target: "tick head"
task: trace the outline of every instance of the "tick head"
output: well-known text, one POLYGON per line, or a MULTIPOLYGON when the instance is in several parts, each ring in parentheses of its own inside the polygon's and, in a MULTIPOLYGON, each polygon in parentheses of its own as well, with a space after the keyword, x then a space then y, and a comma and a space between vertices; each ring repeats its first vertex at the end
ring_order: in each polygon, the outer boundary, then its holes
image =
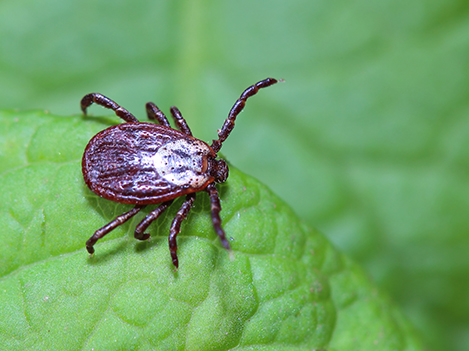
POLYGON ((210 175, 214 177, 216 183, 224 183, 228 177, 229 173, 228 165, 227 164, 223 159, 217 160, 214 158, 209 158, 208 161, 208 171, 210 175))

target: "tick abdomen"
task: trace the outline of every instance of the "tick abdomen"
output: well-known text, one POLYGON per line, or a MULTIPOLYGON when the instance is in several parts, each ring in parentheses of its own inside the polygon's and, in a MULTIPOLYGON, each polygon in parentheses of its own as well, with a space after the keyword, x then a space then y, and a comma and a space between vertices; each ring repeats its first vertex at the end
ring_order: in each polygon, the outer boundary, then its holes
POLYGON ((217 156, 206 143, 170 128, 150 123, 127 123, 111 127, 97 134, 88 145, 84 154, 82 166, 86 175, 85 181, 92 191, 103 197, 117 202, 137 204, 153 204, 163 202, 191 192, 195 192, 207 186, 214 178, 207 173, 207 157, 217 156))

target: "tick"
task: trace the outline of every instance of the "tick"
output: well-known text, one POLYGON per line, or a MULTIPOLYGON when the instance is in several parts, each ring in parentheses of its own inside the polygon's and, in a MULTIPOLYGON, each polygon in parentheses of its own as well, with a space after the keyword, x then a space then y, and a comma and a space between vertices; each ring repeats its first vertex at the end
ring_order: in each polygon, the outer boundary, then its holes
POLYGON ((92 138, 85 149, 82 161, 82 169, 85 182, 92 191, 101 197, 115 202, 136 205, 131 211, 126 212, 95 232, 86 243, 87 251, 93 255, 96 242, 117 227, 129 220, 148 205, 161 204, 151 212, 136 226, 134 237, 139 240, 148 240, 151 234, 145 233, 150 224, 158 218, 172 203, 178 197, 185 196, 185 200, 172 222, 168 242, 173 265, 178 268, 177 244, 176 238, 180 231, 182 221, 186 218, 196 198, 196 193, 204 190, 210 195, 212 224, 226 250, 231 250, 221 223, 220 213, 221 208, 219 195, 215 184, 225 182, 229 173, 228 164, 222 159, 218 159, 217 154, 234 127, 237 115, 242 111, 248 98, 256 94, 260 88, 264 88, 279 82, 275 79, 267 78, 247 88, 232 107, 227 118, 218 133, 218 138, 210 145, 192 136, 191 130, 177 108, 173 106, 170 111, 178 130, 172 128, 165 115, 155 104, 150 102, 146 104, 148 118, 160 124, 139 122, 136 117, 112 100, 99 93, 86 94, 81 101, 81 109, 85 115, 88 107, 94 103, 114 111, 116 115, 127 122, 106 128, 92 138))

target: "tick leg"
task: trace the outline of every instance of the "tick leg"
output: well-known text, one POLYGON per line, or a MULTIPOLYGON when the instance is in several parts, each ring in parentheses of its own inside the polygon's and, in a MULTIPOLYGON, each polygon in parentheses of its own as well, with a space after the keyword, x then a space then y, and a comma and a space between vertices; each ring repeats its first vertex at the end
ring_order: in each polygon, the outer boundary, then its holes
POLYGON ((146 105, 146 109, 147 113, 149 119, 158 121, 159 124, 167 127, 171 128, 171 126, 165 115, 154 103, 150 102, 149 101, 146 105))
POLYGON ((142 209, 146 207, 146 205, 138 205, 131 210, 119 216, 115 219, 103 227, 99 229, 90 237, 86 243, 86 248, 89 253, 92 254, 94 253, 94 244, 100 239, 117 227, 121 225, 127 221, 135 215, 142 209))
POLYGON ((235 103, 231 109, 229 113, 228 117, 225 121, 223 126, 218 132, 219 140, 214 140, 211 146, 213 150, 217 153, 220 149, 222 144, 226 139, 234 128, 235 122, 237 116, 243 109, 248 98, 256 94, 260 88, 264 88, 274 84, 278 82, 278 80, 271 78, 267 78, 249 87, 242 93, 240 97, 235 103))
POLYGON ((174 106, 170 107, 170 111, 180 131, 181 131, 187 135, 192 136, 192 133, 188 125, 178 108, 174 106))
POLYGON ((219 214, 221 210, 220 200, 219 196, 218 191, 214 183, 210 183, 205 189, 209 194, 211 205, 211 211, 212 221, 214 228, 222 243, 225 248, 230 251, 231 249, 229 242, 227 241, 225 233, 221 225, 221 219, 219 214))
POLYGON ((161 204, 154 210, 149 213, 136 227, 134 235, 136 239, 141 240, 147 240, 150 236, 150 234, 146 233, 144 233, 145 231, 151 223, 155 220, 172 204, 173 200, 171 200, 161 204))
POLYGON ((168 239, 170 252, 174 266, 178 269, 177 245, 176 238, 180 231, 181 223, 187 216, 194 202, 196 197, 195 193, 191 193, 186 196, 186 199, 177 213, 172 223, 170 230, 170 234, 168 239))
POLYGON ((87 114, 86 109, 93 103, 95 103, 109 109, 113 110, 117 116, 130 123, 139 123, 138 119, 134 116, 128 111, 116 103, 112 100, 101 94, 97 93, 92 93, 84 96, 81 101, 81 108, 84 114, 87 114))

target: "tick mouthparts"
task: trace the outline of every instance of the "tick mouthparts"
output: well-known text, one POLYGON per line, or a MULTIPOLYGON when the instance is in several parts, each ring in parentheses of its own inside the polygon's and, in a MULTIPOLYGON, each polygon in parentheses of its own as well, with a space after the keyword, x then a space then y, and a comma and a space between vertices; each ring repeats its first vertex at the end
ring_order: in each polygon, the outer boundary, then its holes
POLYGON ((208 160, 208 172, 215 178, 215 182, 218 183, 223 183, 227 180, 229 173, 229 169, 227 164, 223 159, 217 160, 213 158, 212 158, 208 160))

